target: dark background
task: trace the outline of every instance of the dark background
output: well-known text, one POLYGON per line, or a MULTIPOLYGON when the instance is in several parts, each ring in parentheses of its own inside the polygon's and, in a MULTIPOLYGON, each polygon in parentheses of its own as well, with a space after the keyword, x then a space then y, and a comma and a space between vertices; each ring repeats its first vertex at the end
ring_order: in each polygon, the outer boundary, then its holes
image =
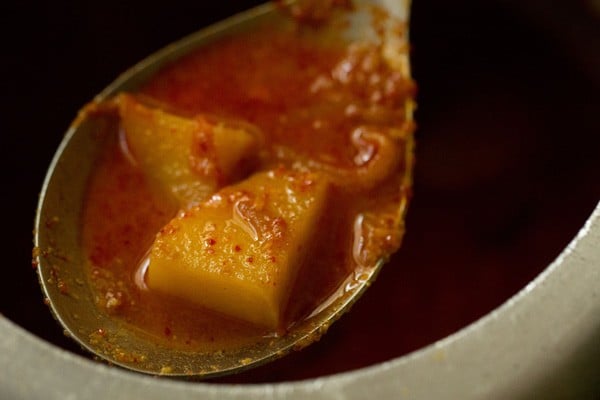
MULTIPOLYGON (((405 245, 364 298, 318 345, 271 368, 254 371, 247 379, 258 381, 302 378, 366 365, 406 353, 451 333, 493 309, 535 277, 569 242, 600 199, 599 46, 600 11, 592 0, 523 1, 413 0, 411 35, 414 74, 419 87, 417 121, 417 163, 414 201, 410 207, 405 245), (387 304, 395 318, 383 318, 373 309, 379 304, 387 304), (356 331, 363 342, 349 342, 343 332, 356 331), (380 338, 383 331, 387 347, 363 345, 380 338), (324 353, 340 362, 322 362, 324 353), (306 367, 292 371, 290 364, 306 367)), ((3 236, 3 276, 0 281, 0 312, 41 337, 77 352, 77 348, 64 338, 42 303, 35 272, 30 266, 33 221, 37 199, 47 166, 75 112, 123 71, 161 47, 223 17, 261 3, 257 1, 232 1, 212 2, 171 0, 167 2, 126 1, 28 2, 2 1, 1 112, 3 236)))

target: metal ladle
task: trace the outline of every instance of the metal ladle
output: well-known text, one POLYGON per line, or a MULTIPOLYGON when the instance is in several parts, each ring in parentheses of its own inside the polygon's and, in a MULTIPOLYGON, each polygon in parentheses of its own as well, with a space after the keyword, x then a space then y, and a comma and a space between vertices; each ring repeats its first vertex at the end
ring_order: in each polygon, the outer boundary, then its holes
MULTIPOLYGON (((204 377, 229 374, 268 362, 307 345, 318 339, 359 297, 373 280, 384 262, 380 260, 376 266, 358 280, 353 277, 348 277, 348 290, 324 305, 312 316, 296 326, 286 336, 266 338, 250 346, 224 353, 198 353, 163 347, 138 333, 132 334, 125 324, 102 312, 95 304, 92 289, 88 282, 84 266, 86 262, 80 241, 81 223, 80 219, 87 181, 93 169, 94 163, 105 144, 104 135, 94 134, 103 129, 97 119, 83 119, 68 130, 53 159, 42 188, 35 223, 34 246, 34 260, 46 301, 67 335, 100 359, 136 371, 153 374, 204 377), (98 343, 97 333, 100 326, 103 333, 102 345, 98 343)), ((280 23, 284 17, 270 4, 265 4, 211 26, 166 47, 127 71, 97 96, 96 100, 104 100, 122 91, 133 91, 167 63, 179 58, 204 45, 234 32, 241 32, 262 23, 280 23)), ((358 6, 351 16, 348 34, 353 38, 370 34, 369 17, 358 6)), ((400 21, 407 22, 409 1, 364 1, 357 3, 376 3, 400 21)), ((398 66, 407 77, 410 73, 408 53, 403 52, 395 58, 400 61, 398 66)), ((412 118, 412 103, 406 105, 408 118, 412 118)), ((408 145, 406 157, 412 158, 412 146, 408 145)), ((406 37, 390 37, 390 40, 406 41, 406 37)), ((399 204, 400 211, 404 213, 405 204, 399 204)), ((410 169, 406 175, 410 180, 410 169)))

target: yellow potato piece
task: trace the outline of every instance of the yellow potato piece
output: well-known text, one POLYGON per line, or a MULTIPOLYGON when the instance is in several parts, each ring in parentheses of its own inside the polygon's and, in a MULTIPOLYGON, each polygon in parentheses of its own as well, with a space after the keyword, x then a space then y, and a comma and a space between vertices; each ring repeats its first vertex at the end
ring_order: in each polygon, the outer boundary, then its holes
POLYGON ((259 142, 257 132, 238 126, 234 127, 221 121, 212 121, 203 116, 188 118, 148 106, 131 95, 123 94, 116 99, 126 146, 133 159, 157 189, 170 195, 179 206, 187 207, 205 199, 225 184, 249 174, 258 156, 259 142))
POLYGON ((274 329, 282 327, 282 316, 299 269, 309 253, 315 239, 314 234, 327 203, 329 184, 323 175, 278 170, 259 173, 236 185, 224 188, 205 202, 181 214, 164 227, 157 236, 151 250, 146 282, 149 288, 176 296, 230 316, 274 329))

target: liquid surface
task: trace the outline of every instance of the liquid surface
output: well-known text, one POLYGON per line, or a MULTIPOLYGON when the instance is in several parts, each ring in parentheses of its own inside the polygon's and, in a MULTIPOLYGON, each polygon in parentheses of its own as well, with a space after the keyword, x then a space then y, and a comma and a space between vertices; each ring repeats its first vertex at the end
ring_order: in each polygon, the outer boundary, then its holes
MULTIPOLYGON (((413 126, 405 119, 407 103, 415 92, 413 82, 387 66, 376 45, 347 45, 339 41, 319 41, 312 31, 290 28, 264 28, 222 40, 178 61, 153 77, 140 91, 142 95, 182 115, 209 115, 251 124, 264 134, 265 147, 258 170, 285 168, 322 172, 333 181, 332 197, 316 232, 316 246, 303 264, 285 313, 289 329, 300 318, 306 317, 329 297, 344 289, 342 281, 353 274, 360 280, 361 271, 374 267, 378 259, 384 258, 398 248, 403 233, 402 208, 409 195, 406 173, 411 161, 405 159, 413 126)), ((90 263, 90 278, 96 290, 98 307, 130 325, 152 335, 154 339, 174 348, 197 351, 219 351, 262 337, 286 332, 274 332, 229 318, 148 289, 144 284, 144 257, 156 234, 179 210, 157 196, 127 151, 122 137, 115 137, 98 165, 89 186, 83 220, 83 240, 90 263)))

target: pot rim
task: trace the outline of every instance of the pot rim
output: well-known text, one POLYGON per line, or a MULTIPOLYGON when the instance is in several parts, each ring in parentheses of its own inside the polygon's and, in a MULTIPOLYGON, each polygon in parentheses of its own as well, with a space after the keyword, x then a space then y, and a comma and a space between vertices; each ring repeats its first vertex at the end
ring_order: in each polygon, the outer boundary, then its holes
POLYGON ((98 363, 56 347, 31 334, 0 315, 0 364, 0 391, 4 398, 57 399, 88 397, 101 392, 113 399, 129 399, 142 396, 148 400, 168 397, 174 400, 192 398, 215 399, 300 399, 309 396, 316 399, 356 399, 368 397, 387 398, 400 395, 414 399, 447 398, 477 399, 482 398, 514 398, 543 393, 553 398, 576 393, 583 395, 596 393, 600 388, 594 373, 600 362, 600 281, 600 208, 600 202, 572 241, 548 267, 520 291, 490 313, 453 334, 416 351, 389 361, 360 369, 310 380, 267 384, 247 384, 235 385, 189 382, 146 376, 98 363))

